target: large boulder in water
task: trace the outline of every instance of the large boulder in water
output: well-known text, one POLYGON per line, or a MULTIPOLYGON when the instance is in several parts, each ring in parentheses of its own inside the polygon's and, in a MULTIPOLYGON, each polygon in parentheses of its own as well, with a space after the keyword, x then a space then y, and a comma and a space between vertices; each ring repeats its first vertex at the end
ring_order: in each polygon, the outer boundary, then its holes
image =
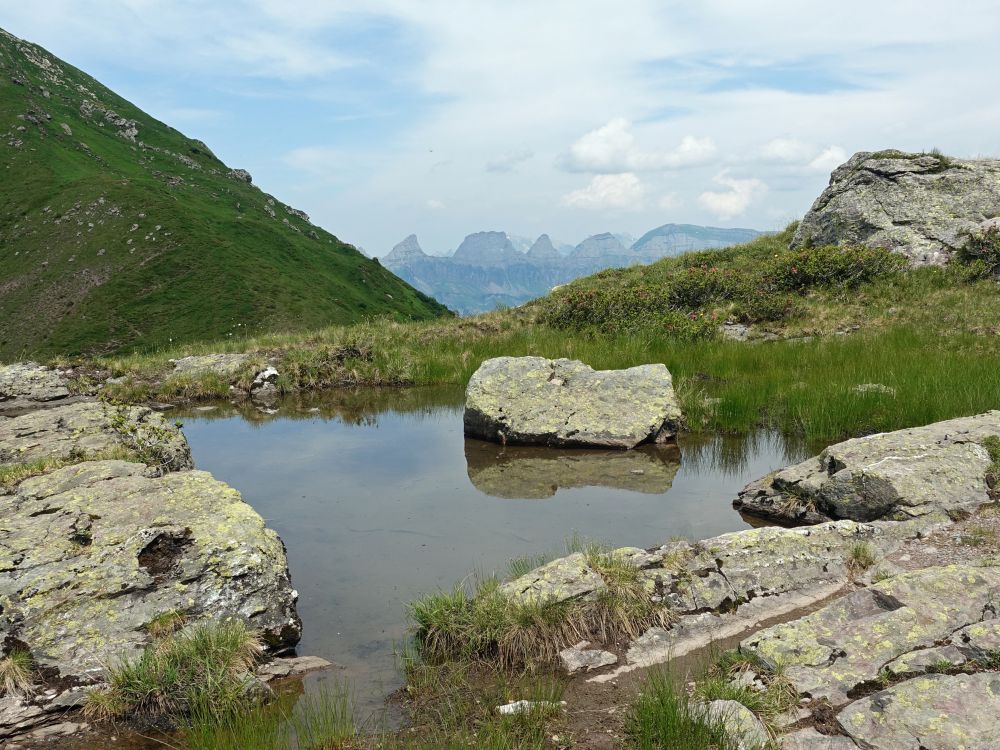
POLYGON ((994 463, 989 450, 990 439, 1000 439, 1000 411, 992 411, 976 416, 953 419, 924 426, 848 440, 828 447, 819 455, 750 484, 734 502, 735 507, 745 512, 773 519, 809 523, 833 518, 863 521, 882 520, 903 520, 928 515, 945 513, 953 517, 970 512, 991 500, 987 477, 994 463))
POLYGON ((969 233, 977 230, 983 221, 1000 215, 1000 160, 960 160, 933 153, 920 154, 897 151, 859 152, 832 173, 830 183, 800 223, 792 243, 793 248, 808 245, 864 245, 884 247, 907 256, 913 265, 942 264, 966 244, 969 233))
POLYGON ((301 630, 282 542, 254 509, 242 500, 240 493, 203 471, 182 471, 159 476, 146 465, 121 461, 84 462, 25 480, 8 494, 0 490, 0 515, 4 520, 0 535, 0 641, 24 644, 40 668, 57 670, 62 679, 90 681, 100 676, 102 667, 124 655, 136 655, 150 641, 152 628, 165 617, 242 619, 276 649, 295 646, 301 630))
POLYGON ((581 362, 567 359, 551 360, 539 357, 501 357, 486 361, 472 377, 467 387, 464 421, 466 435, 506 444, 534 444, 569 447, 598 447, 629 449, 643 443, 664 442, 675 436, 681 420, 681 413, 667 368, 661 364, 644 365, 624 370, 596 371, 581 362))

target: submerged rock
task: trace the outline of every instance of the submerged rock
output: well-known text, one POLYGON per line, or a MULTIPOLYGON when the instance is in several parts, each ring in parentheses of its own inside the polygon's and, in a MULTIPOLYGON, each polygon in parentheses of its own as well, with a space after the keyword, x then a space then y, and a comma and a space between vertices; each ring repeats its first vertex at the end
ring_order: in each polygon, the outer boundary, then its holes
POLYGON ((193 466, 190 449, 178 427, 164 419, 162 415, 146 407, 114 406, 99 402, 89 401, 34 411, 14 418, 0 420, 0 466, 29 463, 45 459, 81 459, 110 452, 124 452, 166 471, 185 469, 193 466))
POLYGON ((821 521, 825 518, 847 518, 860 521, 880 519, 903 520, 929 514, 946 513, 953 516, 971 511, 990 501, 986 477, 993 460, 982 442, 989 437, 1000 437, 1000 410, 975 416, 955 419, 920 427, 849 440, 826 448, 820 455, 748 485, 733 503, 739 510, 764 517, 802 523, 821 521))
POLYGON ((503 498, 550 498, 560 489, 599 486, 659 495, 669 490, 680 465, 680 454, 675 446, 643 446, 633 451, 559 450, 529 446, 503 446, 468 440, 465 447, 468 476, 475 487, 486 494, 503 498))
POLYGON ((0 515, 5 520, 0 535, 0 638, 24 643, 41 669, 56 669, 61 677, 89 681, 100 675, 102 666, 122 656, 136 654, 151 640, 148 631, 158 618, 178 614, 189 619, 236 617, 250 624, 275 650, 292 647, 301 632, 282 542, 235 490, 202 471, 182 471, 155 478, 145 465, 120 461, 97 461, 78 464, 23 481, 12 494, 0 495, 0 515))
POLYGON ((67 379, 53 369, 30 362, 0 366, 0 416, 9 415, 46 407, 65 401, 71 397, 67 379))
POLYGON ((599 447, 629 449, 643 443, 664 442, 675 436, 681 421, 681 412, 674 392, 670 373, 663 364, 645 365, 624 370, 596 371, 581 362, 566 359, 550 360, 538 357, 501 357, 486 361, 472 377, 467 387, 464 421, 466 435, 506 444, 534 444, 569 447, 599 447))
POLYGON ((980 223, 1000 214, 1000 160, 960 160, 940 155, 885 151, 858 153, 832 173, 830 183, 800 223, 791 246, 863 244, 884 247, 903 254, 915 265, 945 262, 968 241, 968 235, 979 228, 980 223))

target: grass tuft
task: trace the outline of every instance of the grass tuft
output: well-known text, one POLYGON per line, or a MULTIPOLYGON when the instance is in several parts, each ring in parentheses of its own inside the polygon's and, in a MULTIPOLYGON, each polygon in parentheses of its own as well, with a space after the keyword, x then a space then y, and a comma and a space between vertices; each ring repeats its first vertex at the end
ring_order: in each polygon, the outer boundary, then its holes
POLYGON ((877 553, 874 547, 869 543, 865 541, 857 541, 849 549, 846 562, 849 572, 853 575, 859 575, 873 566, 877 560, 877 553))
POLYGON ((135 659, 125 659, 104 669, 108 687, 89 694, 85 712, 95 719, 112 719, 125 717, 153 720, 164 718, 172 720, 192 714, 222 718, 240 709, 251 707, 256 700, 251 689, 253 668, 262 654, 262 646, 258 637, 239 621, 199 623, 153 642, 135 659))
POLYGON ((31 654, 27 649, 15 647, 0 659, 0 696, 23 697, 32 694, 35 678, 34 661, 31 654))

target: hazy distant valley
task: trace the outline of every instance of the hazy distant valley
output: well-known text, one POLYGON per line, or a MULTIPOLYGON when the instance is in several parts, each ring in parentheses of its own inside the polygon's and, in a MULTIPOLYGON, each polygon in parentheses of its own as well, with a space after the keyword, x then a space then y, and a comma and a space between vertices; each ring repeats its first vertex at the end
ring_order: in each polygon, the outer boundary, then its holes
POLYGON ((552 240, 548 234, 542 234, 533 242, 502 231, 484 231, 468 235, 453 253, 446 255, 427 254, 421 247, 416 235, 409 235, 380 260, 383 265, 419 290, 464 316, 517 305, 546 294, 553 287, 604 269, 646 264, 689 251, 721 247, 748 242, 762 233, 752 229, 718 228, 684 224, 666 224, 649 231, 634 242, 629 235, 605 233, 590 236, 575 246, 552 240))

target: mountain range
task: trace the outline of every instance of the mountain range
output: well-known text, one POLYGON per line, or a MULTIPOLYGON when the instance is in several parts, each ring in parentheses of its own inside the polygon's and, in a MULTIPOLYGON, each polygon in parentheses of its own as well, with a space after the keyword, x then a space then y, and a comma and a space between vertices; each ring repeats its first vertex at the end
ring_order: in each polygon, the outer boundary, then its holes
POLYGON ((686 224, 666 224, 648 232, 633 242, 627 235, 604 233, 590 236, 574 247, 555 242, 545 233, 530 244, 503 231, 486 231, 469 234, 452 254, 443 256, 424 253, 415 235, 410 234, 381 259, 382 264, 419 290, 463 315, 479 313, 505 306, 516 306, 545 294, 553 287, 604 269, 650 263, 662 258, 694 250, 714 248, 747 242, 760 234, 757 230, 706 227, 686 224))
POLYGON ((40 47, 0 31, 0 360, 26 355, 101 353, 269 331, 305 330, 379 315, 419 320, 448 313, 444 307, 310 221, 307 215, 256 188, 248 171, 227 167, 204 143, 187 138, 40 47))

